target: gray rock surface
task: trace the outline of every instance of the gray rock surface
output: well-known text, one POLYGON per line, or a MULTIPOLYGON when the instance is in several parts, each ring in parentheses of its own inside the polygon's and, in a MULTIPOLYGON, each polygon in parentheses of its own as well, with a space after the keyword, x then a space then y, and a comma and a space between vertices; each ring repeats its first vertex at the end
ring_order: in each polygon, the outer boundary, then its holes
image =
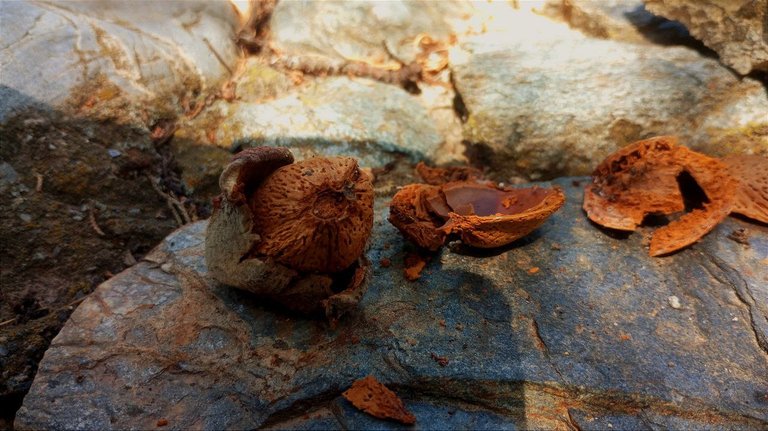
POLYGON ((168 420, 167 429, 280 428, 302 429, 351 428, 399 428, 363 415, 338 396, 356 379, 371 373, 395 390, 417 417, 417 427, 492 429, 627 429, 687 428, 706 429, 766 429, 768 418, 768 227, 730 218, 693 247, 667 258, 649 258, 642 243, 647 230, 620 239, 590 224, 580 209, 584 179, 555 181, 568 193, 566 206, 529 237, 505 249, 475 252, 456 247, 434 257, 416 283, 403 279, 403 255, 412 249, 386 221, 385 197, 380 196, 369 258, 374 262, 388 257, 393 264, 386 268, 376 265, 360 308, 332 330, 324 323, 276 312, 260 300, 207 279, 202 250, 206 221, 180 228, 137 265, 104 283, 75 311, 46 354, 14 425, 19 429, 154 429, 160 419, 168 420), (736 228, 748 228, 749 246, 726 238, 736 228), (669 296, 680 298, 680 309, 670 307, 669 296), (448 359, 444 367, 432 355, 448 359))
POLYGON ((692 34, 718 53, 722 61, 742 75, 754 70, 768 71, 768 2, 759 0, 644 0, 647 8, 653 13, 684 23, 692 34))
POLYGON ((437 131, 423 106, 411 95, 398 87, 360 78, 334 77, 310 82, 305 86, 280 98, 262 103, 242 102, 224 106, 223 120, 217 130, 217 144, 227 147, 234 145, 276 145, 290 147, 299 160, 315 154, 330 155, 349 155, 359 158, 362 166, 382 166, 391 161, 397 153, 404 154, 414 161, 432 159, 444 140, 437 131))
POLYGON ((222 78, 226 78, 237 59, 237 52, 233 40, 238 20, 235 11, 227 2, 175 1, 133 3, 116 0, 96 2, 85 1, 7 1, 0 3, 0 48, 4 51, 0 61, 0 84, 15 90, 28 98, 5 98, 0 105, 0 119, 16 109, 38 102, 60 108, 66 107, 95 109, 93 105, 110 104, 114 108, 118 99, 157 105, 157 109, 168 109, 169 101, 164 96, 186 90, 203 90, 216 85, 222 78))
POLYGON ((716 155, 732 152, 768 153, 768 135, 752 132, 768 127, 768 99, 760 82, 747 78, 740 80, 712 59, 706 58, 689 48, 630 44, 588 38, 575 31, 559 29, 540 18, 542 30, 535 38, 521 36, 520 31, 487 34, 468 39, 451 56, 455 84, 469 112, 469 118, 464 127, 464 136, 475 159, 488 164, 500 174, 500 179, 522 173, 537 178, 569 174, 588 174, 599 161, 615 150, 638 139, 663 134, 678 134, 685 145, 716 155))
POLYGON ((270 22, 273 46, 286 55, 315 56, 338 61, 367 59, 390 60, 387 49, 406 62, 411 61, 419 48, 413 44, 414 39, 422 33, 438 39, 446 38, 455 31, 454 23, 469 17, 474 8, 470 2, 455 0, 428 2, 401 0, 383 2, 305 1, 278 2, 270 22))

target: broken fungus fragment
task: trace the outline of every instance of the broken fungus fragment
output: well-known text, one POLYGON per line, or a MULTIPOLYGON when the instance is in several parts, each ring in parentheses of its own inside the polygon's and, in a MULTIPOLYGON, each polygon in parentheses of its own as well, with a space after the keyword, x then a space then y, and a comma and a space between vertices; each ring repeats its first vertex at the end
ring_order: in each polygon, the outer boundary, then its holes
POLYGON ((375 379, 372 375, 354 382, 350 388, 341 395, 345 398, 357 408, 375 417, 383 419, 391 419, 409 425, 414 424, 416 420, 413 414, 407 411, 402 401, 397 395, 375 379))
POLYGON ((721 161, 727 166, 729 174, 739 181, 739 186, 732 211, 763 223, 768 223, 768 158, 757 155, 728 156, 721 161))
POLYGON ((662 136, 633 143, 621 149, 604 160, 594 171, 592 183, 586 187, 583 206, 589 218, 596 223, 609 228, 632 231, 649 215, 671 215, 685 210, 685 201, 679 183, 682 174, 687 173, 698 185, 707 197, 700 208, 696 208, 654 232, 650 244, 650 256, 656 256, 671 253, 695 242, 711 230, 734 209, 735 196, 740 184, 728 172, 723 162, 677 145, 677 138, 669 136, 662 136))
POLYGON ((417 184, 406 186, 395 195, 391 203, 389 221, 399 229, 404 236, 422 248, 434 251, 444 244, 448 236, 457 235, 465 244, 479 248, 490 248, 504 246, 526 235, 537 228, 564 204, 565 196, 559 188, 501 188, 488 184, 469 181, 459 181, 436 186, 417 184))
POLYGON ((206 261, 210 274, 218 281, 277 301, 289 308, 304 313, 323 311, 333 320, 355 305, 362 295, 369 264, 363 253, 373 226, 373 189, 369 176, 362 172, 354 159, 346 157, 315 158, 296 163, 287 148, 257 147, 244 150, 235 156, 220 177, 221 196, 217 198, 206 234, 206 261))
POLYGON ((431 185, 440 185, 457 181, 470 181, 482 178, 482 172, 475 168, 467 166, 459 167, 433 168, 428 166, 420 161, 416 166, 416 171, 424 182, 431 185))

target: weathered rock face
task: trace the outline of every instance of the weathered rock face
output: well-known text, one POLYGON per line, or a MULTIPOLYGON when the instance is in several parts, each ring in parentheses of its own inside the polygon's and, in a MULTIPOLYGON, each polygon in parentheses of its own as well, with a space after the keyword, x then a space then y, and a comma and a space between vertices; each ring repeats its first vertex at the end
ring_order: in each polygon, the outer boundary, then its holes
POLYGON ((233 40, 238 20, 234 10, 227 2, 144 2, 139 5, 121 1, 84 2, 44 2, 11 1, 0 4, 0 14, 3 24, 0 28, 0 36, 4 53, 0 61, 0 85, 15 90, 25 97, 9 97, 17 93, 0 91, 5 100, 0 105, 0 120, 12 111, 27 106, 36 101, 58 108, 70 107, 76 110, 100 111, 124 118, 132 113, 117 109, 127 101, 152 104, 144 109, 169 110, 173 103, 167 96, 205 90, 227 76, 238 57, 233 40))
POLYGON ((650 11, 658 15, 681 22, 686 25, 692 34, 718 53, 722 61, 742 75, 754 70, 768 71, 768 42, 766 24, 768 20, 768 2, 756 0, 643 0, 650 11))
POLYGON ((582 187, 574 179, 556 180, 568 195, 567 205, 531 236, 506 249, 475 253, 459 248, 436 255, 415 284, 404 281, 402 260, 411 248, 387 222, 381 198, 370 255, 372 262, 389 257, 393 265, 376 269, 359 309, 332 330, 326 324, 277 312, 258 299, 228 287, 215 284, 208 278, 202 253, 205 222, 191 224, 169 236, 145 261, 107 281, 80 305, 47 352, 15 424, 18 429, 60 428, 75 429, 153 428, 164 418, 169 429, 276 428, 308 429, 346 427, 355 429, 390 426, 354 410, 339 395, 356 379, 371 373, 397 391, 420 424, 440 428, 653 429, 657 428, 760 429, 768 424, 768 228, 731 218, 693 247, 667 258, 649 258, 642 252, 642 234, 619 239, 589 223, 581 210, 582 187), (749 246, 726 238, 736 228, 748 228, 749 246))
POLYGON ((387 50, 405 62, 412 61, 419 47, 413 41, 422 34, 439 39, 446 38, 455 31, 455 24, 468 17, 474 8, 471 3, 459 0, 451 0, 435 2, 422 2, 406 0, 388 2, 351 2, 335 1, 327 2, 305 1, 293 1, 279 2, 272 15, 270 26, 273 46, 287 55, 309 55, 337 61, 366 59, 392 61, 387 50))
POLYGON ((586 174, 609 153, 630 142, 653 135, 678 134, 685 145, 716 155, 732 152, 768 153, 768 136, 758 131, 767 126, 768 101, 763 87, 758 81, 747 79, 739 80, 713 60, 687 48, 651 46, 592 39, 539 18, 542 34, 535 37, 525 36, 524 31, 487 34, 467 39, 460 50, 453 51, 451 60, 456 87, 470 114, 464 129, 464 137, 474 158, 491 166, 502 178, 522 173, 537 177, 548 177, 566 174, 586 174))
POLYGON ((300 89, 275 100, 263 103, 242 102, 229 105, 217 130, 217 143, 226 147, 234 145, 265 145, 290 147, 299 160, 315 154, 330 155, 347 155, 357 157, 363 166, 382 166, 391 161, 396 153, 405 154, 412 160, 432 160, 444 140, 436 130, 423 106, 405 91, 397 87, 366 79, 353 79, 337 77, 317 80, 300 89))

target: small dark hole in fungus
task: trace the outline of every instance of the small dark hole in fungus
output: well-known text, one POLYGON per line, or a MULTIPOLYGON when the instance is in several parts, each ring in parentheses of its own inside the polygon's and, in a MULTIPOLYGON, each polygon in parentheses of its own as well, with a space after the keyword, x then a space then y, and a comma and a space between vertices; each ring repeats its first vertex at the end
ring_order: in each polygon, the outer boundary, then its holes
POLYGON ((682 171, 677 177, 677 181, 682 194, 686 212, 704 208, 704 205, 710 202, 706 194, 696 181, 687 171, 682 171))

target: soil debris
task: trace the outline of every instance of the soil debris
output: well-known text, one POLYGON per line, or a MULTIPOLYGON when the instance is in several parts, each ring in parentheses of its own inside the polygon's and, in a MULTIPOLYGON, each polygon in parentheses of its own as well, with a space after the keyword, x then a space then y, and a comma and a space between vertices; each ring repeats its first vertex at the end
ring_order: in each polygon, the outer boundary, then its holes
POLYGON ((482 179, 482 172, 475 168, 467 166, 461 167, 457 167, 435 168, 427 166, 424 162, 419 162, 415 168, 417 173, 425 183, 432 185, 442 185, 450 182, 463 181, 473 181, 482 179))
POLYGON ((362 379, 355 381, 349 389, 342 394, 343 396, 357 408, 377 418, 394 420, 404 424, 411 425, 416 422, 416 417, 406 409, 401 399, 394 393, 372 376, 370 375, 362 379))
POLYGON ((726 237, 740 244, 746 245, 750 245, 749 242, 749 231, 743 228, 739 228, 732 231, 726 237))
POLYGON ((409 281, 415 281, 419 279, 422 271, 425 267, 428 259, 417 253, 409 253, 405 258, 405 265, 404 274, 405 278, 409 281))
POLYGON ((438 355, 432 352, 431 351, 430 355, 433 360, 439 365, 443 367, 447 366, 449 363, 449 359, 445 357, 441 356, 438 355))

